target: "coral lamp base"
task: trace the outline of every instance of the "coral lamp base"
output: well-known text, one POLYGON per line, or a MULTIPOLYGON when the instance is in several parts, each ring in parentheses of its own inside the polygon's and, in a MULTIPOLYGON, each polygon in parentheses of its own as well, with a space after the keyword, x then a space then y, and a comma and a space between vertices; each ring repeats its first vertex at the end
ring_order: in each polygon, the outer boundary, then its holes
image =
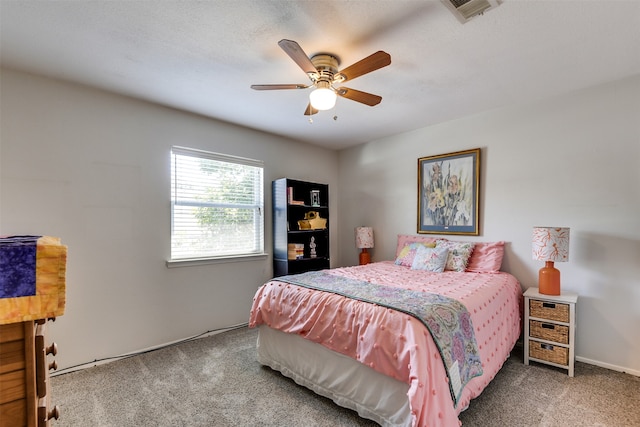
POLYGON ((362 248, 362 251, 359 256, 359 265, 365 265, 370 263, 371 261, 371 256, 367 249, 368 248, 362 248))
POLYGON ((554 261, 546 261, 544 267, 539 270, 539 282, 538 282, 540 294, 557 296, 561 294, 560 287, 560 271, 554 267, 554 261))

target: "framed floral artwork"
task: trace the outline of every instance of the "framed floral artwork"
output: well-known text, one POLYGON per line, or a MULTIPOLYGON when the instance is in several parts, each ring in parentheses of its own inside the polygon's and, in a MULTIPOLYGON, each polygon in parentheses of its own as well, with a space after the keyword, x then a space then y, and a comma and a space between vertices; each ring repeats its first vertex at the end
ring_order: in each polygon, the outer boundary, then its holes
POLYGON ((479 235, 479 200, 480 148, 420 158, 418 158, 418 233, 479 235))

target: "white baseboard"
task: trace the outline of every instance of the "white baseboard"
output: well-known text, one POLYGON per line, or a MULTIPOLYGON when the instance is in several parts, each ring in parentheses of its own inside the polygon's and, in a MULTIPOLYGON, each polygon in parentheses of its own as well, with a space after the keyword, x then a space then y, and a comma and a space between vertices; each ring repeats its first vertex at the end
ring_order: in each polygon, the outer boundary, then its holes
POLYGON ((640 377, 640 371, 627 368, 611 364, 578 356, 576 356, 576 361, 577 361, 597 366, 615 371, 629 374, 640 377))
POLYGON ((173 341, 123 354, 112 356, 108 356, 101 359, 83 363, 73 366, 59 369, 59 370, 50 374, 50 377, 54 377, 58 375, 62 375, 76 371, 109 363, 163 348, 191 340, 204 338, 224 332, 234 329, 247 326, 249 323, 244 323, 207 331, 194 336, 173 341))
MULTIPOLYGON (((51 376, 55 376, 60 374, 64 374, 83 369, 108 363, 142 353, 158 349, 181 342, 197 338, 202 338, 217 334, 234 328, 246 326, 246 324, 241 324, 203 333, 190 338, 178 340, 171 342, 143 349, 126 354, 116 356, 108 357, 102 360, 97 360, 92 362, 88 362, 72 367, 61 369, 59 373, 52 373, 51 376)), ((577 361, 628 374, 640 377, 640 371, 586 358, 579 356, 575 356, 577 361)), ((519 339, 515 345, 523 348, 523 342, 519 339)))

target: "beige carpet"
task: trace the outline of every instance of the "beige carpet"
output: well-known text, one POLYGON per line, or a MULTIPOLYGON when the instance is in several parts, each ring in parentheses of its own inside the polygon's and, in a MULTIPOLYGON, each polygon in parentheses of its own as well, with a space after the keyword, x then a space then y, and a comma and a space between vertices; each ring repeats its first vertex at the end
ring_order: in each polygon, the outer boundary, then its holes
MULTIPOLYGON (((362 419, 354 412, 340 408, 327 399, 318 396, 268 368, 261 367, 255 360, 256 330, 241 328, 210 337, 192 341, 111 363, 52 378, 53 402, 61 407, 61 418, 52 426, 130 427, 138 426, 301 427, 376 426, 373 422, 362 419)), ((599 426, 622 427, 640 426, 640 378, 580 363, 576 364, 576 376, 570 379, 563 371, 543 365, 524 366, 520 349, 516 348, 512 356, 489 386, 460 417, 465 427, 518 426, 599 426)))

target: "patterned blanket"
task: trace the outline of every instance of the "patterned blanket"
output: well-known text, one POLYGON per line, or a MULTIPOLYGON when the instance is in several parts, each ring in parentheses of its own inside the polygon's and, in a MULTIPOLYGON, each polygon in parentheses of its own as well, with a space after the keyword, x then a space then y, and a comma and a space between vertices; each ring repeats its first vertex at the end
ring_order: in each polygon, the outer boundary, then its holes
POLYGON ((462 390, 469 380, 482 374, 482 367, 470 315, 465 306, 454 299, 436 294, 388 286, 357 280, 320 271, 314 271, 295 275, 278 277, 277 280, 311 289, 329 292, 362 301, 397 310, 410 315, 422 322, 430 332, 444 362, 449 381, 449 390, 456 405, 462 390))

